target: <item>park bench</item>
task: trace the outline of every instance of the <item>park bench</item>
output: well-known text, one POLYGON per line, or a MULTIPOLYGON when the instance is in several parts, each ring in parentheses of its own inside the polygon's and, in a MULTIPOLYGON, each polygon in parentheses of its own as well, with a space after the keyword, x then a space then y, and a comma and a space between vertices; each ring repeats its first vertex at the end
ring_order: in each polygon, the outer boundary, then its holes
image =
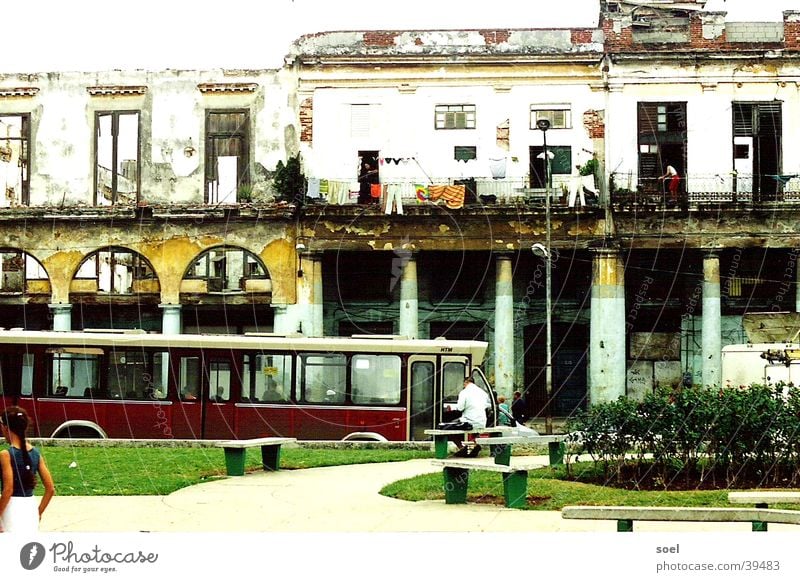
POLYGON ((518 444, 548 444, 549 462, 551 467, 562 465, 564 464, 565 442, 569 435, 538 435, 534 436, 514 436, 482 437, 476 438, 476 443, 480 445, 490 445, 496 463, 505 464, 509 464, 511 453, 511 445, 518 444))
POLYGON ((425 434, 433 437, 435 458, 440 459, 445 459, 448 455, 448 444, 451 436, 455 436, 460 435, 465 442, 468 435, 479 435, 500 436, 507 432, 511 431, 513 427, 501 426, 503 425, 479 429, 463 430, 441 429, 428 429, 424 431, 425 434))
POLYGON ((776 523, 800 525, 800 511, 768 509, 763 509, 684 507, 644 507, 622 506, 567 506, 562 508, 562 519, 573 519, 617 520, 617 532, 632 532, 634 521, 695 522, 752 522, 754 531, 767 531, 766 523, 776 523))
MULTIPOLYGON (((767 509, 770 504, 782 503, 785 504, 800 504, 800 491, 750 491, 746 492, 729 492, 728 497, 729 503, 754 505, 756 509, 767 509)), ((766 531, 767 527, 766 523, 753 522, 752 531, 766 531)))
POLYGON ((259 446, 261 449, 262 463, 264 471, 279 471, 281 445, 296 442, 296 438, 280 437, 265 437, 261 438, 221 441, 215 445, 224 449, 227 476, 244 476, 246 448, 259 446))
POLYGON ((436 465, 443 467, 444 488, 446 504, 461 504, 466 503, 469 478, 469 471, 486 471, 502 473, 505 506, 511 508, 525 508, 527 500, 527 480, 529 471, 543 467, 543 465, 534 463, 515 463, 506 465, 482 460, 460 459, 440 459, 431 461, 436 465))

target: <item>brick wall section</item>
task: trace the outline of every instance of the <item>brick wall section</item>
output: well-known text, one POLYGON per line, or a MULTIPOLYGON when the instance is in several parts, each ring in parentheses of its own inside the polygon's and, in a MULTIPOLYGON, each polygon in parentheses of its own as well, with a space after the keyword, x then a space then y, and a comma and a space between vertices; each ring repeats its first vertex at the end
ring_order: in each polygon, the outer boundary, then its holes
POLYGON ((784 11, 784 40, 785 48, 791 50, 800 50, 800 11, 784 11))
POLYGON ((618 51, 625 52, 630 52, 633 48, 633 36, 631 26, 621 28, 619 33, 614 32, 614 24, 615 20, 607 15, 603 15, 601 25, 603 30, 605 41, 605 48, 606 52, 614 52, 618 51))
POLYGON ((492 45, 501 44, 507 42, 509 38, 510 34, 509 30, 480 30, 479 32, 484 38, 487 45, 492 45))
POLYGON ((373 47, 389 47, 394 46, 397 33, 390 31, 365 31, 363 34, 363 41, 366 46, 373 47))
POLYGON ((313 136, 313 98, 309 97, 302 102, 299 110, 300 128, 300 141, 303 143, 311 143, 313 136))
MULTIPOLYGON (((721 34, 715 38, 705 38, 704 31, 704 24, 708 23, 711 24, 711 18, 701 13, 694 13, 690 19, 690 45, 692 48, 716 50, 720 50, 727 47, 726 36, 725 30, 722 30, 721 34)), ((724 17, 723 15, 722 25, 724 28, 724 17)))
POLYGON ((593 35, 593 29, 571 29, 571 44, 573 45, 588 44, 592 43, 593 35))
POLYGON ((605 135, 605 128, 603 112, 594 110, 586 110, 583 115, 583 120, 584 126, 588 133, 591 139, 604 139, 605 135))

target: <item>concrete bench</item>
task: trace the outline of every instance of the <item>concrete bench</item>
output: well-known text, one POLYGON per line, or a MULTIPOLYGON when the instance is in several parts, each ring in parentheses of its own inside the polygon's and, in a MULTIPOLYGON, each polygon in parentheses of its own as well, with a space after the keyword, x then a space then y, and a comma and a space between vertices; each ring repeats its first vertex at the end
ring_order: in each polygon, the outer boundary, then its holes
POLYGON ((525 508, 527 501, 527 477, 530 470, 542 468, 544 465, 533 463, 516 463, 508 465, 476 460, 461 459, 432 460, 435 465, 443 467, 444 488, 446 504, 461 504, 466 503, 469 477, 469 472, 481 470, 502 473, 505 505, 510 508, 525 508))
POLYGON ((476 443, 480 445, 489 445, 492 449, 496 464, 497 463, 508 465, 510 461, 511 453, 511 445, 516 444, 548 444, 549 462, 550 466, 558 466, 564 464, 565 442, 569 435, 538 435, 536 436, 516 436, 482 437, 476 438, 476 443))
MULTIPOLYGON (((759 509, 767 509, 770 504, 800 504, 800 491, 751 491, 749 492, 729 492, 728 497, 729 503, 738 504, 747 504, 759 509)), ((753 531, 766 531, 767 527, 767 523, 761 523, 753 522, 753 531)))
POLYGON ((257 446, 261 448, 262 463, 264 471, 279 471, 281 445, 296 442, 296 438, 280 437, 265 437, 259 438, 223 441, 215 445, 224 449, 227 476, 244 476, 246 449, 257 446))
POLYGON ((461 436, 463 440, 469 435, 479 435, 500 436, 511 430, 511 427, 505 426, 496 426, 487 428, 467 430, 429 429, 424 431, 424 435, 433 436, 434 444, 435 459, 443 459, 447 458, 448 452, 448 444, 451 436, 461 436))
POLYGON ((710 522, 752 522, 754 531, 767 531, 766 523, 776 523, 800 525, 800 511, 767 509, 717 508, 691 507, 645 507, 623 506, 567 506, 562 509, 562 519, 573 519, 617 520, 617 532, 632 532, 634 521, 661 521, 710 522))

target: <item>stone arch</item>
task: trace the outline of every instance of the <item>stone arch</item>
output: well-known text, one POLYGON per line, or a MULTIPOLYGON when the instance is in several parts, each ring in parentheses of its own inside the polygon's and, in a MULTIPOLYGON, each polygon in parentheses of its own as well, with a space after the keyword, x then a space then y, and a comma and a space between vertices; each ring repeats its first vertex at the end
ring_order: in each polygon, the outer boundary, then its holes
POLYGON ((111 245, 96 250, 88 254, 80 261, 71 277, 70 288, 70 298, 85 295, 127 296, 151 296, 156 303, 160 298, 160 282, 155 269, 149 260, 144 255, 127 247, 111 245))
POLYGON ((246 293, 250 295, 262 295, 268 304, 272 289, 272 281, 268 267, 256 253, 238 245, 222 244, 203 249, 190 263, 182 277, 180 290, 182 298, 190 295, 211 293, 228 294, 246 293))

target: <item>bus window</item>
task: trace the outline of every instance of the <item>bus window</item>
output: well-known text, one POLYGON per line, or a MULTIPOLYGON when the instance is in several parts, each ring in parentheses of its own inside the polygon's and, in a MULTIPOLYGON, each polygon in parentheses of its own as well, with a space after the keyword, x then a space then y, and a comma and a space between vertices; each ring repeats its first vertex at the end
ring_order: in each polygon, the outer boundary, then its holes
POLYGON ((211 360, 209 368, 209 399, 213 402, 222 403, 230 400, 231 388, 231 363, 227 360, 211 360))
POLYGON ((309 403, 343 403, 345 399, 346 377, 346 357, 342 354, 316 354, 312 355, 298 355, 301 381, 302 400, 309 403))
POLYGON ((401 364, 400 357, 395 355, 357 355, 352 358, 351 373, 352 401, 356 404, 398 404, 400 400, 401 385, 400 376, 400 368, 401 364))
POLYGON ((95 389, 98 384, 99 356, 94 354, 72 353, 65 351, 52 354, 52 362, 50 388, 50 395, 60 397, 83 398, 87 388, 95 389))
POLYGON ((179 395, 181 400, 188 401, 193 401, 198 399, 199 388, 200 384, 200 357, 181 357, 179 371, 179 384, 180 388, 179 395))
POLYGON ((287 355, 257 354, 253 356, 247 353, 244 357, 244 369, 242 394, 243 400, 248 399, 255 402, 288 402, 291 397, 291 356, 287 355))
POLYGON ((445 362, 443 369, 443 400, 446 402, 453 402, 457 401, 459 392, 464 388, 464 378, 467 376, 464 362, 445 362))
POLYGON ((434 427, 434 406, 435 370, 434 363, 429 361, 415 361, 411 367, 411 432, 413 440, 424 440, 428 438, 423 431, 434 427))
POLYGON ((127 350, 114 350, 109 354, 108 389, 111 394, 119 394, 121 398, 130 399, 143 399, 147 397, 146 390, 152 386, 152 377, 145 353, 141 351, 127 350))

